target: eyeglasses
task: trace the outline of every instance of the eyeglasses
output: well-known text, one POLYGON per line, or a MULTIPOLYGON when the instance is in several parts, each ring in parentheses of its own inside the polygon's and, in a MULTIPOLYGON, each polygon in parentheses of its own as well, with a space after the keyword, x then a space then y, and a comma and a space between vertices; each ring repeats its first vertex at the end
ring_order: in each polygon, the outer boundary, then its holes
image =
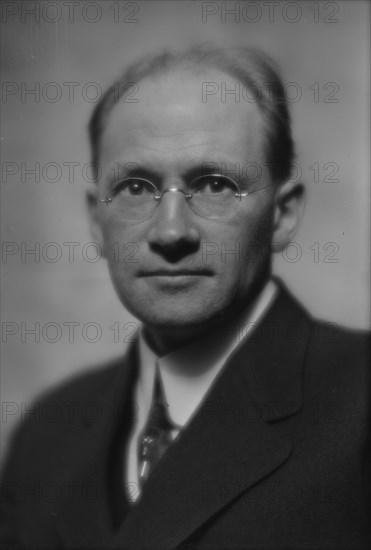
POLYGON ((237 207, 241 199, 254 192, 270 186, 261 187, 252 191, 242 192, 236 182, 227 176, 218 174, 211 174, 198 177, 189 184, 185 189, 171 188, 161 191, 149 180, 139 177, 131 177, 121 180, 106 197, 98 200, 107 205, 115 216, 125 221, 143 221, 152 217, 164 194, 168 192, 179 192, 183 194, 191 209, 195 214, 201 217, 214 219, 223 218, 237 207))

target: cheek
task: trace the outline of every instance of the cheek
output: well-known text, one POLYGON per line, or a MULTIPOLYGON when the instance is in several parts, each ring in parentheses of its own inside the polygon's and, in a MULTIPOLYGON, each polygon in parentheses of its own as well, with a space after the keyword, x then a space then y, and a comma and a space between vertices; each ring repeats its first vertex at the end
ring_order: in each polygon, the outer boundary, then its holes
POLYGON ((269 210, 265 215, 253 220, 243 238, 244 242, 244 247, 246 260, 251 263, 258 263, 261 261, 265 261, 267 257, 271 252, 273 229, 273 222, 271 213, 269 210))
POLYGON ((239 224, 225 224, 222 229, 219 225, 218 231, 208 233, 209 240, 202 243, 202 253, 203 261, 218 267, 219 272, 222 272, 230 277, 237 278, 248 270, 252 269, 255 264, 259 265, 266 262, 271 250, 272 236, 273 232, 272 211, 268 207, 264 215, 246 214, 245 218, 241 220, 239 224), (216 234, 219 238, 213 238, 216 234))
POLYGON ((121 223, 118 227, 111 224, 102 227, 103 243, 103 249, 104 255, 107 261, 113 283, 126 280, 130 274, 139 264, 139 254, 142 248, 137 237, 127 228, 123 228, 121 223))

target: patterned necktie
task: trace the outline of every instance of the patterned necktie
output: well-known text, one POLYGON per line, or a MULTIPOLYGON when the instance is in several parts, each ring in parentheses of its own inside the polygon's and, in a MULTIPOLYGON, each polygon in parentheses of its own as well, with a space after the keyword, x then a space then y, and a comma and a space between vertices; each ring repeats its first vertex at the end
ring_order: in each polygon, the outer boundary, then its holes
POLYGON ((153 469, 160 459, 172 441, 171 432, 175 427, 169 417, 166 400, 159 373, 157 366, 156 369, 154 387, 151 407, 150 409, 147 422, 139 437, 138 444, 138 480, 140 491, 153 469))

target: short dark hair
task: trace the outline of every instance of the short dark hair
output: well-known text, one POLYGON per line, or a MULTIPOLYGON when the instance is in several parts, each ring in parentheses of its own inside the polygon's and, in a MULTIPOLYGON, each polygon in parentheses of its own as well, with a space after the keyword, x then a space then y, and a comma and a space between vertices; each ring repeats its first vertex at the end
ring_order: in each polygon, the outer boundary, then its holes
POLYGON ((294 146, 292 138, 290 116, 284 87, 271 59, 258 49, 239 47, 227 49, 208 44, 200 44, 182 52, 166 50, 159 54, 148 55, 130 64, 118 80, 108 88, 93 111, 89 124, 89 132, 93 166, 97 167, 99 163, 101 139, 105 122, 110 111, 127 90, 128 83, 137 83, 146 77, 161 74, 175 68, 181 68, 195 71, 210 68, 218 69, 234 77, 244 85, 249 87, 262 115, 265 133, 265 156, 273 181, 279 184, 290 178, 294 155, 294 146))

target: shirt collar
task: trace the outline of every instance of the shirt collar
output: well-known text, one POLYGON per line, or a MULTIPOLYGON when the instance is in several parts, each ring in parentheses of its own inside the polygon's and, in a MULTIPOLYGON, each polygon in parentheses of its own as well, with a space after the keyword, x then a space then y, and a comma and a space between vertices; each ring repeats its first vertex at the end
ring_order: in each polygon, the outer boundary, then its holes
POLYGON ((169 354, 159 358, 149 346, 141 329, 139 339, 139 371, 138 390, 139 410, 143 414, 143 418, 147 418, 152 396, 156 364, 159 368, 168 405, 170 418, 179 427, 184 426, 189 420, 198 407, 229 356, 233 351, 254 329, 273 301, 277 293, 277 285, 273 280, 269 280, 252 304, 241 315, 237 321, 235 319, 229 331, 224 327, 222 333, 217 329, 205 337, 201 337, 169 354))

